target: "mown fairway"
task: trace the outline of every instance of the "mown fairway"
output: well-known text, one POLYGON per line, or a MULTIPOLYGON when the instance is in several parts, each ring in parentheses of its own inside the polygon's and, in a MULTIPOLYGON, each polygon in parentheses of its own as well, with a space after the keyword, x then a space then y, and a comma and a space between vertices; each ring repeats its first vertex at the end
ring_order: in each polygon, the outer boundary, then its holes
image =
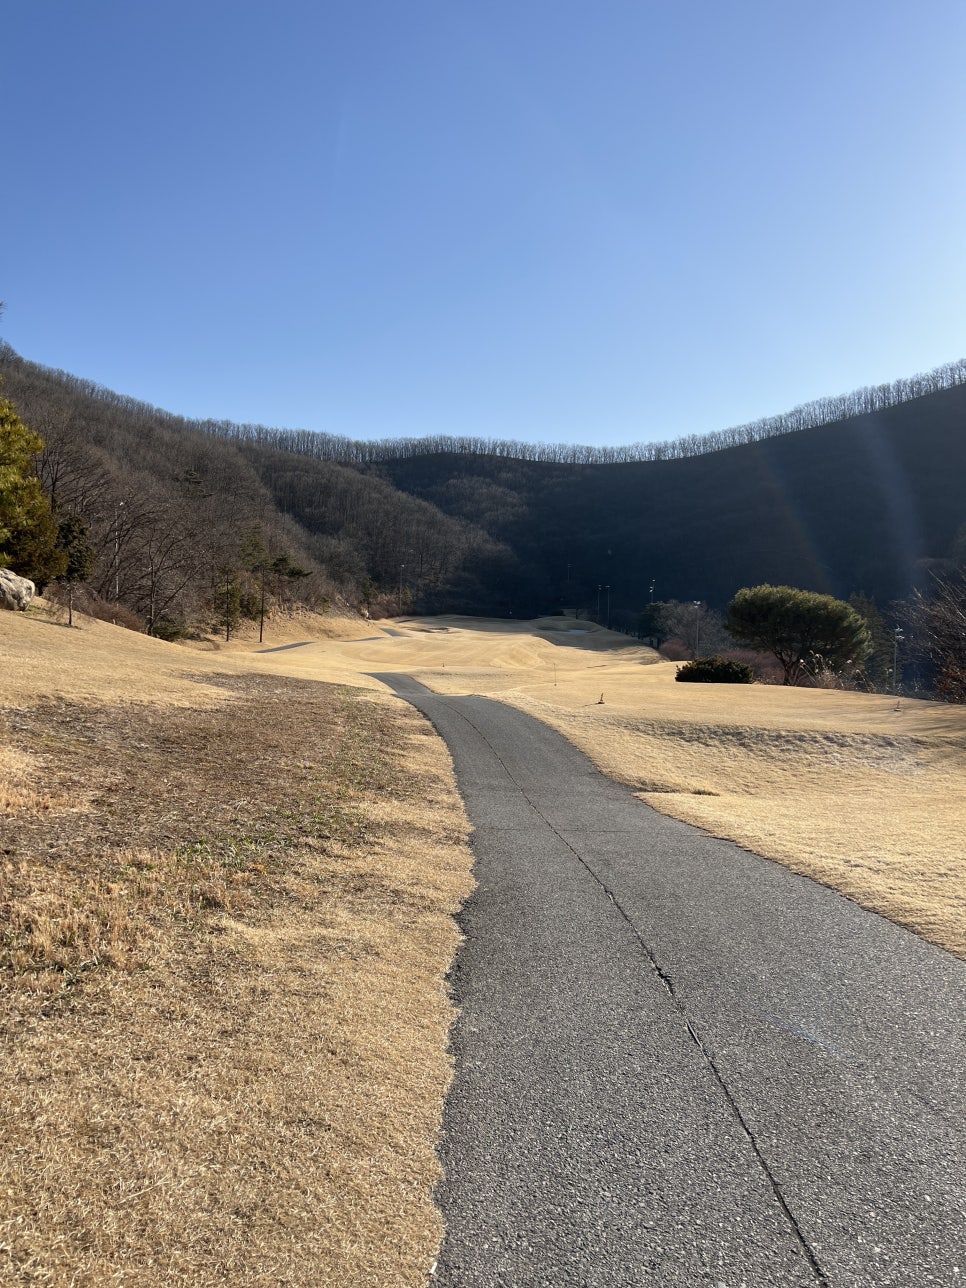
POLYGON ((674 683, 675 664, 662 662, 652 651, 589 623, 549 617, 529 624, 460 618, 401 621, 359 632, 362 640, 321 643, 249 660, 247 664, 283 668, 289 673, 372 685, 368 671, 408 672, 439 693, 497 696, 550 724, 583 750, 604 772, 638 791, 650 805, 825 883, 961 957, 966 953, 966 709, 913 699, 812 689, 674 683))
POLYGON ((43 611, 0 617, 3 961, 4 1115, 0 1270, 15 1283, 244 1283, 423 1284, 442 1232, 430 1195, 438 1170, 433 1154, 449 1072, 444 977, 458 939, 452 917, 471 888, 465 821, 445 752, 423 719, 388 694, 373 672, 409 672, 440 694, 492 694, 556 727, 614 777, 660 809, 811 875, 964 957, 966 711, 932 704, 833 692, 675 685, 672 667, 624 638, 560 618, 521 624, 449 618, 379 624, 317 618, 273 626, 264 648, 245 640, 178 648, 87 620, 71 632, 43 611))

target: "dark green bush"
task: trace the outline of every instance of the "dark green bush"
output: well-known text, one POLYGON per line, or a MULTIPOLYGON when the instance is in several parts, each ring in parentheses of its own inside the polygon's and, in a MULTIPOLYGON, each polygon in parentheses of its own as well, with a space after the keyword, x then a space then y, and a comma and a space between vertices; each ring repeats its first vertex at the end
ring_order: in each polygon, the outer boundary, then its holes
POLYGON ((675 677, 677 681, 688 682, 721 683, 753 683, 754 673, 752 667, 744 663, 718 656, 710 656, 690 661, 679 668, 675 677))
POLYGON ((162 616, 155 621, 151 634, 160 639, 171 642, 193 637, 185 621, 162 616))

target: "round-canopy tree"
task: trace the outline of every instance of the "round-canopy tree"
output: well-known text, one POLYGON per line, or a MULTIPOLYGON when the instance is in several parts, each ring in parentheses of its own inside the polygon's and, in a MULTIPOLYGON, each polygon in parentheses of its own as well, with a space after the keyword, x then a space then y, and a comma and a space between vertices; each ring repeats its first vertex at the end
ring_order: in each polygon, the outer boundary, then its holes
POLYGON ((95 553, 91 545, 87 526, 77 514, 67 514, 58 525, 58 548, 66 558, 66 567, 61 575, 67 585, 68 595, 68 626, 73 626, 74 587, 77 583, 85 581, 92 573, 95 560, 95 553))
POLYGON ((43 447, 42 440, 20 420, 11 402, 0 397, 0 566, 6 566, 42 585, 60 575, 66 567, 66 556, 57 547, 57 526, 52 514, 50 504, 34 469, 34 456, 43 447))
POLYGON ((765 585, 741 589, 727 608, 727 630, 737 642, 774 654, 782 665, 785 685, 796 685, 805 675, 813 676, 823 670, 841 671, 848 664, 860 664, 871 650, 871 639, 864 619, 846 603, 831 596, 784 586, 765 585))

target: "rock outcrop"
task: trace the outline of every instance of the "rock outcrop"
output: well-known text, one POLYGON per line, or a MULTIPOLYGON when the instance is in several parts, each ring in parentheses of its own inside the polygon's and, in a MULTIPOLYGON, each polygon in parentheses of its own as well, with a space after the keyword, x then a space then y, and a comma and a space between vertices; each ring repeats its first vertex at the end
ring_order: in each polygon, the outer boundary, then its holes
POLYGON ((0 609, 15 611, 25 611, 34 597, 36 590, 34 583, 30 580, 19 576, 8 569, 0 568, 0 609))

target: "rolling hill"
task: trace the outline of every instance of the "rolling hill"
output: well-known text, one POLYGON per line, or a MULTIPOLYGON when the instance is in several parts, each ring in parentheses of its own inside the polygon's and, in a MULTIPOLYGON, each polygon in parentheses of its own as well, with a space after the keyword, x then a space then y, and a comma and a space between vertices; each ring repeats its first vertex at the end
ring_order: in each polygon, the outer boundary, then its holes
POLYGON ((407 609, 521 616, 573 607, 595 614, 600 588, 610 588, 611 621, 630 630, 652 590, 661 599, 699 599, 721 608, 740 586, 771 580, 844 596, 861 591, 883 604, 908 594, 934 564, 952 556, 966 521, 966 389, 960 363, 944 381, 899 382, 895 396, 832 400, 816 413, 639 452, 652 459, 614 459, 635 453, 452 440, 362 444, 331 436, 185 419, 32 362, 1 346, 3 393, 47 443, 39 472, 57 504, 88 524, 97 557, 91 585, 106 599, 119 599, 143 620, 159 621, 154 603, 160 593, 171 630, 214 608, 225 570, 238 577, 248 609, 271 560, 310 573, 297 587, 271 580, 272 593, 384 610, 407 609))

